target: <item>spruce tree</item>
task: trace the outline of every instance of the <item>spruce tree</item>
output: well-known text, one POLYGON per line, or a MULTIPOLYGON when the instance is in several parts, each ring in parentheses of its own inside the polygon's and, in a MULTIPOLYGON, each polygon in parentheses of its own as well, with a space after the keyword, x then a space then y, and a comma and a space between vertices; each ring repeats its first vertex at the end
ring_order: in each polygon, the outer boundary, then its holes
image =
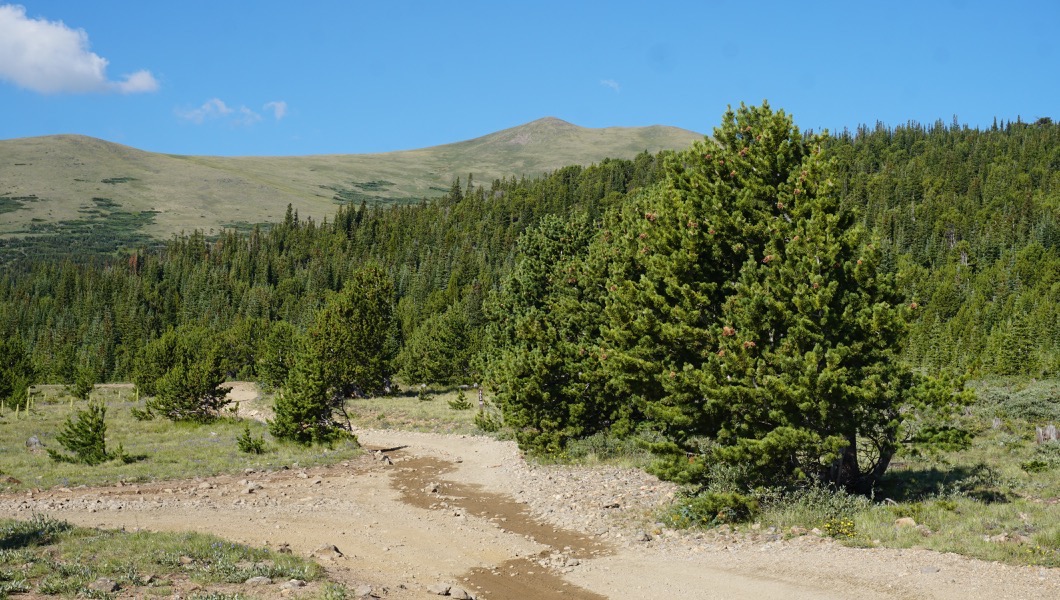
POLYGON ((487 302, 486 311, 490 321, 485 348, 487 377, 504 416, 505 424, 513 429, 521 447, 545 453, 560 453, 568 441, 607 429, 624 420, 622 412, 608 391, 599 366, 599 330, 601 319, 600 293, 603 272, 591 266, 586 254, 594 230, 587 216, 583 214, 566 221, 552 217, 545 218, 539 226, 528 231, 519 242, 520 259, 501 291, 487 302))
POLYGON ((9 408, 19 408, 25 406, 28 396, 28 390, 36 375, 30 357, 20 340, 14 336, 0 336, 0 400, 9 408))
MULTIPOLYGON (((72 453, 73 457, 48 449, 48 453, 52 459, 58 462, 70 462, 94 465, 104 462, 114 457, 106 451, 106 406, 101 402, 94 402, 89 404, 88 409, 77 411, 77 421, 68 418, 63 428, 56 436, 56 440, 63 448, 72 453)), ((119 451, 118 455, 123 454, 119 451)))
POLYGON ((618 258, 612 263, 604 338, 606 359, 602 359, 613 383, 636 403, 659 438, 653 448, 668 458, 659 466, 661 474, 682 481, 702 478, 708 465, 721 461, 742 468, 748 485, 790 483, 809 478, 866 491, 885 470, 896 449, 904 410, 948 400, 938 387, 927 391, 899 358, 905 331, 904 310, 890 275, 880 269, 878 249, 864 238, 851 207, 841 202, 832 180, 832 167, 822 153, 823 135, 802 136, 786 113, 744 105, 725 114, 713 140, 701 141, 669 162, 667 183, 642 195, 625 210, 616 236, 606 242, 618 258))
POLYGON ((274 417, 268 424, 270 433, 277 438, 291 440, 302 444, 329 443, 337 436, 339 429, 334 417, 335 404, 326 376, 324 363, 311 346, 306 345, 301 351, 289 373, 287 381, 277 396, 274 407, 274 417))
POLYGON ((330 296, 315 316, 314 321, 307 331, 307 342, 321 364, 324 380, 331 394, 336 400, 354 396, 364 397, 379 393, 388 385, 391 374, 391 357, 386 350, 391 327, 393 298, 393 288, 388 276, 381 268, 369 266, 356 271, 340 292, 330 296))

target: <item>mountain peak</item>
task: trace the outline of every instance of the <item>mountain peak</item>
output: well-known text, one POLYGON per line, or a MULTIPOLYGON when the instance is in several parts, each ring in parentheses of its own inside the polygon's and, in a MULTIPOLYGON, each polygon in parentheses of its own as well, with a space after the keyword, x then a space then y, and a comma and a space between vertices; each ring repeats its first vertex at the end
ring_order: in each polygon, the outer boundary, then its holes
POLYGON ((525 126, 543 125, 576 128, 580 128, 576 125, 553 116, 547 116, 526 124, 525 126))

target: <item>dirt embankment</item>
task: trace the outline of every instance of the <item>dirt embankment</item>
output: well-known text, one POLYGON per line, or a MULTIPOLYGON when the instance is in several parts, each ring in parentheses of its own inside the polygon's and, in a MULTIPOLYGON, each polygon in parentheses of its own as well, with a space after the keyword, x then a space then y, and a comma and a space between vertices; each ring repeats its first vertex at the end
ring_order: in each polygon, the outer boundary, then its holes
MULTIPOLYGON (((513 444, 479 437, 365 430, 357 432, 364 445, 385 451, 329 468, 250 473, 207 479, 98 488, 60 489, 0 498, 0 515, 22 517, 38 511, 82 525, 160 530, 198 530, 255 545, 289 545, 294 552, 310 554, 323 544, 335 544, 344 556, 321 559, 331 575, 351 587, 370 586, 377 596, 402 600, 439 597, 428 589, 451 585, 454 596, 462 589, 479 598, 520 599, 678 598, 684 600, 735 598, 926 598, 946 599, 1060 597, 1060 574, 1057 570, 1006 566, 921 550, 851 549, 811 535, 795 538, 658 531, 648 518, 654 508, 670 500, 673 487, 629 469, 543 467, 526 464, 513 444)), ((256 596, 279 596, 279 585, 247 591, 256 596)))

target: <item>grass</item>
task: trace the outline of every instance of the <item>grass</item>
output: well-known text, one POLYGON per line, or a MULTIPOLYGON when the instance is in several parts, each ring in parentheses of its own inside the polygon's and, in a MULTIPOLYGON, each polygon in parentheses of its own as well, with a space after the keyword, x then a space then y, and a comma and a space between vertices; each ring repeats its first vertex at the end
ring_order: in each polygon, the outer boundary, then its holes
POLYGON ((205 586, 210 590, 205 597, 235 597, 244 582, 251 577, 264 576, 279 582, 286 579, 317 580, 324 576, 323 568, 312 561, 292 555, 233 543, 211 535, 196 533, 165 533, 131 532, 74 527, 65 522, 38 515, 26 521, 0 520, 0 599, 22 593, 102 598, 114 596, 90 589, 91 584, 103 577, 118 583, 120 594, 125 597, 170 596, 191 584, 205 586))
POLYGON ((397 429, 411 431, 456 434, 484 434, 475 424, 474 419, 477 412, 476 392, 472 389, 465 390, 465 394, 475 407, 469 410, 458 410, 451 408, 450 402, 457 400, 460 389, 438 389, 428 388, 427 395, 431 400, 420 400, 416 391, 390 397, 351 400, 348 404, 348 411, 353 425, 358 427, 380 429, 397 429))
POLYGON ((142 402, 137 402, 132 389, 121 387, 96 388, 91 398, 104 401, 107 406, 107 448, 112 451, 119 443, 133 460, 127 464, 111 461, 93 467, 55 462, 44 453, 29 453, 24 443, 34 435, 47 447, 62 450, 54 438, 66 419, 85 406, 86 402, 73 400, 60 386, 39 386, 31 411, 17 414, 6 409, 0 416, 0 426, 5 431, 0 446, 0 472, 22 483, 4 483, 0 478, 0 490, 107 484, 119 481, 134 482, 187 478, 239 472, 247 468, 274 469, 295 463, 306 466, 334 463, 354 456, 360 451, 354 442, 341 443, 330 449, 318 446, 307 447, 275 440, 261 422, 226 418, 207 424, 175 423, 159 418, 140 422, 131 415, 132 408, 142 407, 142 402), (248 426, 254 438, 264 438, 265 453, 248 455, 237 448, 237 440, 248 426))

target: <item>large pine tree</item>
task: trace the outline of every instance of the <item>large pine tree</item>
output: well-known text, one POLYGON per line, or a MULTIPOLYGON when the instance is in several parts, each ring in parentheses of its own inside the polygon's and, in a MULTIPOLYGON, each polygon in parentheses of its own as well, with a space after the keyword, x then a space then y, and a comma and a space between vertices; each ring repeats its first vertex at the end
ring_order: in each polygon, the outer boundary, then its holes
POLYGON ((775 484, 811 478, 855 489, 867 489, 883 473, 897 446, 902 409, 922 402, 918 380, 899 359, 904 332, 904 311, 889 273, 880 269, 878 253, 858 226, 851 207, 840 202, 828 160, 822 154, 823 135, 802 136, 790 117, 765 105, 727 111, 713 140, 704 140, 669 163, 666 185, 642 196, 625 211, 621 228, 609 243, 618 257, 613 264, 607 313, 605 366, 613 382, 639 406, 660 439, 654 448, 670 458, 661 469, 669 477, 688 480, 701 477, 706 465, 721 462, 740 466, 748 484, 775 484))

